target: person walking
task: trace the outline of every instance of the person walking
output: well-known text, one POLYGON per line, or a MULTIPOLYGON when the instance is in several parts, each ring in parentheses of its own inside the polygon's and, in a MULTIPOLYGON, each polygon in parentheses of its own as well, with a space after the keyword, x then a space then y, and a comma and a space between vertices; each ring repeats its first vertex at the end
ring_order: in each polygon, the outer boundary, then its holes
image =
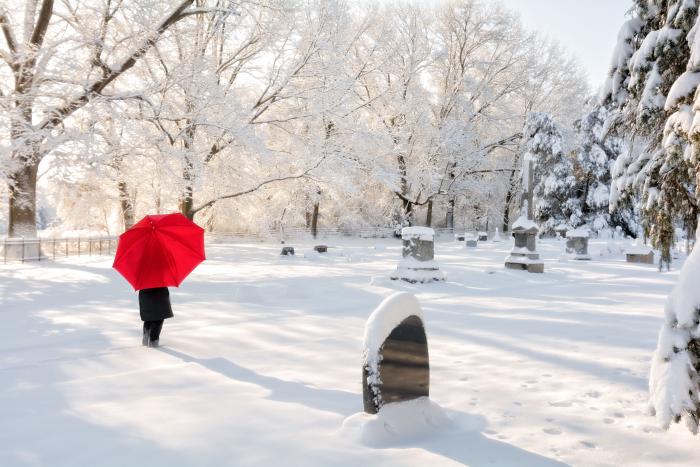
POLYGON ((204 230, 180 213, 148 215, 120 235, 113 266, 139 294, 139 303, 140 315, 143 322, 143 345, 157 348, 164 320, 173 317, 168 287, 179 287, 182 282, 200 263, 206 259, 204 245, 204 230))
POLYGON ((139 290, 139 303, 140 315, 143 322, 143 332, 142 345, 150 347, 158 347, 161 330, 165 319, 172 318, 173 314, 169 295, 169 291, 167 287, 158 287, 139 290))

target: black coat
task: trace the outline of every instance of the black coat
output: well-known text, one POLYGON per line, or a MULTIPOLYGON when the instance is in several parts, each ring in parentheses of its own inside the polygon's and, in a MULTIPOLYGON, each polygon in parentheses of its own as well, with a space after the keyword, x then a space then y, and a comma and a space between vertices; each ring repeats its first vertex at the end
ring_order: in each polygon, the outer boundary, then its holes
POLYGON ((142 321, 156 321, 173 317, 173 314, 169 297, 169 291, 167 287, 161 287, 157 288, 143 289, 139 291, 139 302, 140 314, 142 321))

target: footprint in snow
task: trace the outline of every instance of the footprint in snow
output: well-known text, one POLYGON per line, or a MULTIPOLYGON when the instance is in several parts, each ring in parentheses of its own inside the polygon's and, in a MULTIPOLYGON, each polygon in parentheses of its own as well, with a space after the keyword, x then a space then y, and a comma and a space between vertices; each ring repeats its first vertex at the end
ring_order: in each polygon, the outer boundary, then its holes
POLYGON ((572 405, 572 401, 557 401, 555 402, 549 402, 549 405, 555 407, 571 407, 572 405))
POLYGON ((605 424, 613 424, 614 422, 614 420, 610 418, 604 418, 603 421, 605 424))
POLYGON ((593 449, 597 447, 596 443, 589 441, 587 441, 583 440, 585 441, 580 441, 579 444, 586 448, 593 449))
POLYGON ((541 430, 548 434, 553 435, 557 435, 562 434, 562 430, 558 428, 545 428, 541 430))

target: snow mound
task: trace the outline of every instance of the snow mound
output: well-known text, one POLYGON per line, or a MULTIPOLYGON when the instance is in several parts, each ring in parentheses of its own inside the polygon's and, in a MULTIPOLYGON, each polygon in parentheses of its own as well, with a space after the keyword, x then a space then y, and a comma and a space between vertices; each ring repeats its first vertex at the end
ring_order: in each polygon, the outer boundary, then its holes
POLYGON ((357 413, 345 419, 341 429, 343 436, 353 439, 366 446, 375 448, 399 445, 417 439, 422 439, 436 434, 450 428, 453 423, 438 404, 426 397, 422 397, 414 400, 387 404, 382 407, 377 414, 357 413))
POLYGON ((424 227, 405 227, 401 230, 402 240, 418 239, 424 241, 432 241, 434 237, 435 233, 432 228, 424 227))

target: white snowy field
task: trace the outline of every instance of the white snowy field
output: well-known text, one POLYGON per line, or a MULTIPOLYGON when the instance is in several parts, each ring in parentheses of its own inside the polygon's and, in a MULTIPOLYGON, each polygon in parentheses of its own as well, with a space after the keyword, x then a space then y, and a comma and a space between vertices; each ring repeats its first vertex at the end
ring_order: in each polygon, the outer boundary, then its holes
POLYGON ((0 466, 192 466, 483 465, 544 466, 697 465, 700 458, 699 441, 678 425, 663 433, 646 413, 648 367, 662 318, 664 301, 677 277, 680 259, 670 273, 660 274, 654 266, 628 264, 618 255, 595 256, 604 243, 592 243, 593 262, 559 261, 563 242, 539 242, 547 271, 541 276, 502 268, 510 242, 480 244, 476 251, 448 241, 436 244, 436 259, 447 274, 447 282, 416 286, 386 280, 400 257, 400 242, 393 240, 336 240, 329 256, 307 255, 312 244, 297 244, 297 258, 280 258, 278 244, 208 245, 208 260, 178 289, 171 289, 175 318, 166 321, 158 350, 141 347, 137 296, 111 267, 111 257, 81 257, 52 262, 0 265, 0 466), (431 399, 443 409, 452 423, 419 436, 368 443, 360 438, 354 414, 362 411, 360 353, 366 318, 382 300, 397 290, 416 293, 425 314, 431 365, 431 399))

